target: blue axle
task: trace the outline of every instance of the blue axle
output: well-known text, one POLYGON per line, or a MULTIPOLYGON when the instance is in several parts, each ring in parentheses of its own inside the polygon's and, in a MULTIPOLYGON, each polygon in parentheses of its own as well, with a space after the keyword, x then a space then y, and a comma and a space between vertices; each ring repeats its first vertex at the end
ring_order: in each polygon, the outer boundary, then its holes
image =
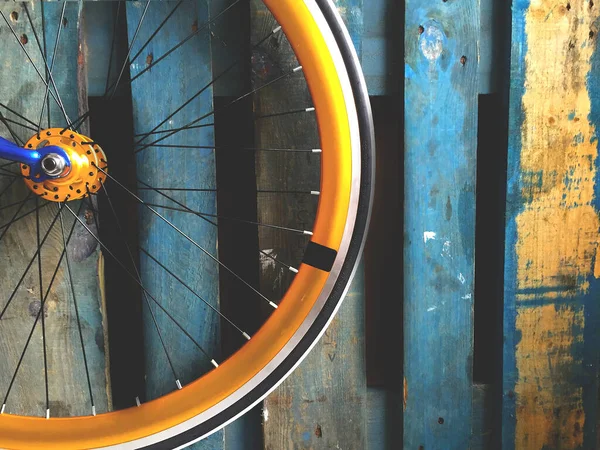
POLYGON ((50 173, 53 172, 43 165, 44 159, 50 155, 57 155, 64 160, 65 166, 70 167, 70 161, 67 152, 62 148, 58 146, 48 146, 34 150, 21 147, 1 137, 0 138, 0 158, 21 163, 27 165, 31 168, 30 172, 33 179, 41 182, 50 179, 58 178, 60 175, 51 176, 50 173))

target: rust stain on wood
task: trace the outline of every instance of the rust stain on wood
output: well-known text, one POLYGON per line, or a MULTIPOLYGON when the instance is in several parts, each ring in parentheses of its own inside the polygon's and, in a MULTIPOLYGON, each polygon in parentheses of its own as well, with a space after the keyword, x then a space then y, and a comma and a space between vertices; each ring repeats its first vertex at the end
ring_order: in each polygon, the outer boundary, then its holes
POLYGON ((582 295, 589 291, 589 279, 600 277, 600 265, 596 257, 600 224, 597 211, 592 203, 595 191, 597 147, 596 130, 588 119, 591 103, 586 83, 595 44, 589 40, 589 31, 599 17, 597 9, 589 9, 587 0, 570 1, 570 9, 557 7, 554 0, 532 0, 526 16, 527 51, 525 90, 523 97, 524 120, 522 129, 521 180, 524 209, 516 219, 518 241, 516 245, 518 301, 516 326, 523 336, 517 346, 516 360, 519 377, 515 390, 517 397, 516 448, 577 448, 583 444, 582 426, 585 420, 581 388, 571 382, 569 373, 579 362, 573 360, 573 345, 582 339, 585 324, 583 306, 556 306, 552 304, 532 307, 525 302, 532 299, 550 301, 582 295), (557 432, 565 429, 574 432, 557 432))

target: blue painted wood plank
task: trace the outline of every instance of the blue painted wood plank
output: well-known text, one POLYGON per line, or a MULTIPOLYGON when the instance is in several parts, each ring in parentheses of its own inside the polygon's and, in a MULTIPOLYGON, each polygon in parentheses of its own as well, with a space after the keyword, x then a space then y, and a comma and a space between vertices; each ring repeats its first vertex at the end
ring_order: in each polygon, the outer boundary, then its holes
MULTIPOLYGON (((131 83, 135 133, 143 133, 152 129, 212 80, 210 35, 208 29, 200 32, 161 62, 131 83)), ((140 208, 140 245, 191 286, 218 309, 218 267, 214 262, 149 211, 140 208)), ((213 359, 220 361, 220 323, 217 315, 147 257, 141 255, 141 273, 146 287, 180 322, 213 359)), ((137 154, 137 174, 140 180, 157 187, 215 188, 215 157, 212 149, 179 149, 151 147, 137 154)), ((131 67, 131 77, 139 73, 208 20, 209 12, 206 3, 201 1, 185 1, 131 67)), ((211 369, 211 363, 175 325, 168 317, 153 307, 178 377, 184 385, 211 369)), ((148 309, 144 307, 146 354, 147 398, 152 399, 176 389, 175 380, 148 309)), ((165 217, 214 256, 217 252, 217 228, 199 218, 182 212, 163 210, 165 217)), ((165 124, 161 129, 177 128, 213 110, 213 90, 209 88, 165 124)), ((152 2, 133 48, 133 55, 173 8, 177 2, 152 2)), ((216 200, 214 192, 170 192, 172 196, 194 210, 216 215, 216 200)), ((163 144, 214 146, 214 130, 212 126, 178 133, 164 140, 163 144)), ((128 34, 131 41, 147 2, 127 2, 128 34)), ((223 432, 218 432, 192 448, 217 449, 223 448, 223 432)), ((143 198, 153 203, 168 204, 168 200, 153 191, 144 191, 143 198)), ((213 118, 209 117, 202 123, 211 123, 213 118)))
POLYGON ((405 49, 405 172, 404 329, 404 402, 404 448, 442 449, 467 448, 471 437, 472 419, 473 294, 474 286, 475 204, 477 132, 479 1, 445 2, 407 0, 406 7, 405 49))
MULTIPOLYGON (((47 50, 47 57, 51 61, 57 30, 62 28, 53 75, 69 116, 74 118, 87 106, 80 101, 85 97, 85 79, 78 78, 79 68, 78 61, 80 21, 80 9, 77 3, 67 4, 64 22, 59 21, 63 4, 33 2, 5 3, 0 5, 41 73, 45 73, 43 59, 35 38, 35 32, 47 50), (28 22, 25 6, 31 15, 33 26, 28 22)), ((48 356, 50 416, 90 415, 92 412, 71 290, 64 261, 46 303, 46 335, 48 356)), ((106 412, 110 406, 109 386, 105 371, 103 309, 98 278, 100 254, 93 240, 82 227, 78 226, 68 247, 79 311, 82 320, 84 340, 97 412, 106 412)), ((45 87, 3 21, 0 37, 3 43, 2 58, 0 65, 0 101, 36 123, 39 119, 45 91, 45 87)), ((24 330, 29 330, 33 323, 32 313, 40 308, 40 289, 36 262, 26 276, 15 297, 0 328, 0 340, 3 344, 3 356, 0 361, 0 392, 5 392, 24 344, 24 330)), ((0 301, 3 307, 36 250, 36 218, 33 214, 14 225, 3 239, 0 255, 0 289, 3 293, 0 301)), ((43 353, 41 333, 39 325, 35 337, 29 348, 7 406, 6 412, 45 416, 43 353)), ((42 250, 44 292, 48 287, 52 273, 64 248, 59 228, 55 227, 42 250)), ((3 204, 22 200, 29 193, 24 184, 18 181, 2 199, 3 204)), ((55 207, 47 207, 39 212, 43 237, 57 211, 55 207)), ((63 127, 66 121, 51 99, 50 126, 63 127)), ((34 132, 18 126, 13 126, 16 136, 28 140, 34 132)), ((1 212, 0 223, 7 223, 16 211, 12 208, 1 212)), ((23 121, 0 107, 4 117, 23 121)), ((70 229, 73 219, 67 213, 64 228, 70 229)), ((5 127, 0 125, 0 135, 9 136, 5 127)), ((43 114, 42 127, 48 126, 47 114, 43 114)), ((32 202, 23 209, 28 212, 34 206, 32 202)), ((78 210, 79 201, 70 206, 78 210)))
POLYGON ((503 409, 503 448, 586 449, 597 448, 599 335, 600 311, 598 304, 600 268, 597 261, 600 223, 598 216, 598 127, 600 123, 600 53, 596 45, 600 12, 591 1, 579 0, 561 4, 516 0, 512 8, 512 41, 505 274, 503 409))

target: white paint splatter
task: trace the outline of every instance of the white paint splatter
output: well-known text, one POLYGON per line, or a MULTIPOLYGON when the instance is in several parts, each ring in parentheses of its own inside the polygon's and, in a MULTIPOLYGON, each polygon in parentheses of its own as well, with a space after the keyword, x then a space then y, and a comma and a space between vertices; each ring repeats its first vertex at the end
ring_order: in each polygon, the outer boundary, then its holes
POLYGON ((422 52, 425 57, 431 61, 438 59, 441 55, 443 50, 443 34, 441 30, 434 26, 428 26, 422 34, 420 40, 420 47, 422 52))
POLYGON ((437 309, 437 306, 434 306, 429 308, 428 307, 427 312, 431 312, 437 309))
POLYGON ((264 408, 263 411, 263 420, 265 424, 269 419, 269 412, 267 408, 264 408))
POLYGON ((466 280, 462 273, 459 273, 458 278, 459 281, 463 284, 465 284, 466 280))
POLYGON ((275 259, 277 258, 277 254, 276 253, 275 254, 273 249, 267 249, 262 251, 267 254, 260 253, 260 264, 263 272, 269 269, 276 269, 276 263, 275 259), (272 258, 271 258, 266 255, 272 256, 272 258))
POLYGON ((430 240, 435 240, 436 238, 436 233, 431 231, 425 231, 423 235, 424 243, 426 243, 430 240))
POLYGON ((445 241, 443 244, 443 246, 441 256, 443 257, 448 256, 446 257, 452 258, 450 251, 451 241, 445 241))
POLYGON ((470 293, 465 295, 461 298, 467 300, 472 298, 472 296, 470 293))

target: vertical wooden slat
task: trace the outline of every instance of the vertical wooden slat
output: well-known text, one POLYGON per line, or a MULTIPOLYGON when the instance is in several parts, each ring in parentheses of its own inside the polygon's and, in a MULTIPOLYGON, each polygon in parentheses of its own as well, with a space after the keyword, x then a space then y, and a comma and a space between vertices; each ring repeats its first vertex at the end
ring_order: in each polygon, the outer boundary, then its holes
MULTIPOLYGON (((135 76, 196 30, 202 30, 186 43, 131 84, 134 116, 135 133, 148 132, 212 80, 210 30, 200 28, 209 18, 208 4, 202 1, 191 0, 184 1, 131 67, 131 77, 135 76)), ((153 214, 140 207, 140 245, 193 288, 206 300, 219 308, 218 291, 219 281, 217 264, 153 214)), ((220 362, 220 321, 218 316, 149 258, 142 254, 140 258, 142 277, 147 289, 186 329, 212 358, 220 362)), ((213 149, 186 149, 151 147, 137 154, 137 174, 139 179, 155 187, 216 188, 215 157, 213 149)), ((184 386, 212 368, 210 362, 163 312, 152 305, 178 378, 184 386)), ((174 390, 176 380, 170 367, 148 308, 144 305, 147 398, 152 399, 174 390)), ((165 217, 211 254, 217 255, 217 227, 200 218, 183 212, 160 209, 165 217)), ((198 97, 163 125, 161 129, 179 128, 213 110, 213 92, 210 86, 198 97)), ((136 53, 178 2, 173 1, 154 2, 150 5, 132 52, 136 53)), ((216 192, 180 192, 168 191, 169 195, 193 210, 216 215, 216 192)), ((214 130, 212 126, 178 133, 164 140, 162 144, 214 146, 214 130)), ((133 36, 147 2, 126 2, 129 41, 133 36)), ((192 448, 217 449, 224 447, 222 430, 192 448)), ((172 202, 152 191, 140 191, 142 198, 153 203, 173 206, 172 202)), ((214 117, 208 117, 203 123, 211 123, 214 117)), ((157 138, 153 134, 145 143, 157 138)))
POLYGON ((600 57, 597 47, 600 7, 589 0, 577 0, 561 3, 539 0, 533 2, 520 0, 513 2, 511 92, 509 142, 505 283, 503 413, 503 448, 552 449, 596 448, 598 411, 598 371, 600 311, 598 305, 600 266, 597 259, 600 222, 598 218, 598 127, 600 123, 600 57))
POLYGON ((478 72, 479 2, 475 0, 441 2, 408 0, 406 4, 405 55, 405 175, 404 328, 405 344, 404 369, 404 447, 414 449, 468 448, 472 426, 472 380, 475 207, 478 72))
MULTIPOLYGON (((265 447, 272 450, 300 448, 366 448, 366 386, 364 340, 364 277, 361 269, 338 315, 322 339, 294 374, 265 401, 264 412, 265 447)), ((319 161, 314 156, 286 155, 259 155, 257 161, 257 176, 260 189, 318 190, 319 176, 319 161)), ((312 148, 318 144, 314 116, 306 114, 264 119, 257 123, 256 134, 257 147, 274 146, 312 148)), ((271 197, 259 204, 259 218, 265 222, 297 227, 310 227, 309 219, 316 209, 316 198, 288 195, 284 198, 271 197)), ((312 106, 303 78, 294 78, 278 84, 256 96, 255 108, 258 115, 312 106)), ((254 53, 255 86, 258 86, 297 63, 286 40, 280 37, 254 53)), ((259 231, 261 248, 292 264, 296 264, 301 259, 307 238, 293 238, 277 233, 259 231)), ((265 258, 261 275, 261 286, 274 295, 280 295, 287 286, 288 275, 265 258)), ((351 27, 351 33, 359 49, 362 35, 362 1, 336 1, 337 6, 351 27)), ((252 19, 254 42, 275 26, 273 20, 259 2, 254 2, 252 19)))
MULTIPOLYGON (((51 417, 92 414, 72 295, 64 260, 46 304, 46 338, 48 355, 50 411, 51 417)), ((88 360, 91 370, 91 379, 97 413, 107 412, 110 396, 105 371, 105 362, 102 305, 98 282, 99 253, 96 244, 83 228, 78 226, 69 245, 69 254, 88 360)), ((49 61, 52 56, 58 26, 63 28, 53 75, 69 116, 74 119, 85 106, 78 102, 86 96, 86 85, 78 75, 78 58, 81 12, 77 3, 67 4, 64 23, 59 23, 62 4, 33 2, 25 2, 42 45, 45 39, 49 61), (44 15, 45 29, 41 28, 44 15)), ((2 58, 0 65, 0 101, 37 123, 39 119, 45 87, 3 21, 0 36, 3 43, 2 58)), ((26 276, 5 316, 0 329, 0 338, 3 356, 0 360, 0 392, 4 396, 27 336, 41 305, 37 260, 26 276)), ((36 218, 33 214, 13 225, 2 240, 0 255, 1 305, 5 305, 36 249, 36 218)), ((41 328, 40 323, 27 353, 7 405, 6 412, 45 416, 43 353, 41 328)), ((6 16, 11 16, 11 23, 41 72, 45 73, 43 61, 23 4, 3 3, 0 7, 6 16)), ((55 225, 42 251, 44 293, 63 250, 61 226, 55 225)), ((17 181, 2 199, 3 205, 24 199, 28 192, 23 182, 17 181)), ((56 206, 44 208, 40 213, 42 237, 57 212, 56 206)), ((63 127, 66 121, 51 99, 51 126, 63 127)), ((4 224, 13 217, 16 207, 0 212, 0 223, 4 224)), ((14 125, 15 133, 22 139, 27 139, 34 133, 14 125)), ((65 227, 68 231, 74 219, 65 213, 65 227)), ((4 126, 0 125, 0 135, 10 136, 4 126)), ((32 201, 22 211, 29 211, 36 205, 32 201)), ((11 113, 1 110, 5 117, 16 119, 11 113)), ((6 186, 7 178, 1 177, 0 186, 6 186)), ((47 114, 41 126, 47 126, 47 114)), ((70 206, 77 209, 80 202, 70 206)), ((87 211, 87 217, 91 218, 91 211, 87 211)))

